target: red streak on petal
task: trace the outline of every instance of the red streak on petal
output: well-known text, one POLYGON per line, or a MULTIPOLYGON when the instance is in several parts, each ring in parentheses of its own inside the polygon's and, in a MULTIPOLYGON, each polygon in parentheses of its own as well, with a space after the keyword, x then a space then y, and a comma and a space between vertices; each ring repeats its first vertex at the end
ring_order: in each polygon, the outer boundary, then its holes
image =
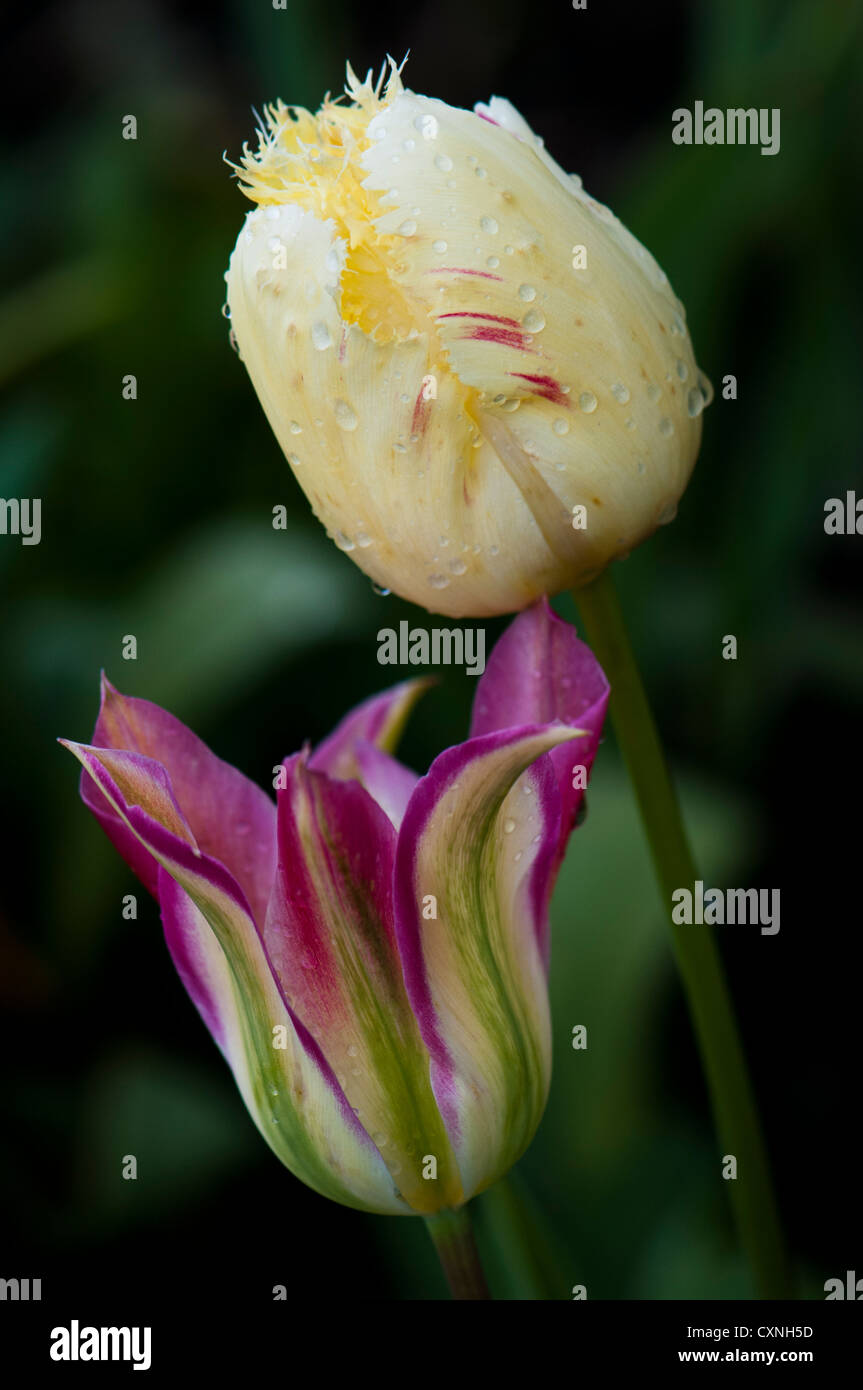
POLYGON ((481 312, 467 311, 454 311, 438 315, 438 319, 461 318, 472 318, 490 321, 506 325, 515 329, 520 329, 519 322, 513 318, 481 312))
POLYGON ((520 329, 500 328, 488 326, 479 326, 469 330, 462 339, 488 342, 527 351, 529 346, 524 342, 524 336, 520 329))
POLYGON ((432 398, 424 396, 424 387, 421 387, 417 396, 413 412, 411 430, 411 434, 421 434, 425 432, 429 418, 432 398))
POLYGON ((508 373, 514 377, 518 377, 534 385, 536 389, 535 393, 565 408, 570 408, 570 402, 568 396, 564 394, 558 382, 552 377, 545 375, 533 375, 521 373, 508 373))
POLYGON ((503 277, 491 273, 473 269, 452 267, 439 267, 428 271, 425 273, 436 275, 447 273, 469 276, 476 276, 482 278, 486 278, 501 282, 503 281, 503 277))
POLYGON ((338 353, 338 358, 339 362, 343 362, 345 358, 346 348, 347 326, 343 325, 342 330, 338 353))
POLYGON ((474 113, 480 117, 480 118, 497 127, 500 128, 500 123, 484 113, 478 111, 474 113))

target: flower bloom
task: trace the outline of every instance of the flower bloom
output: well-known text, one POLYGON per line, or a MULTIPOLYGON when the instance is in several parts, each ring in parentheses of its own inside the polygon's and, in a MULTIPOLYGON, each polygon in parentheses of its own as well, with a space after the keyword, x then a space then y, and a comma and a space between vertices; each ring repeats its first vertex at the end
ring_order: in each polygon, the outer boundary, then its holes
POLYGON ((546 980, 549 895, 583 793, 573 765, 591 768, 609 695, 604 675, 587 647, 542 604, 519 616, 496 647, 477 690, 470 738, 442 753, 419 779, 389 752, 421 684, 404 683, 358 706, 317 749, 288 757, 279 770, 277 803, 208 748, 172 715, 147 701, 123 696, 106 682, 92 745, 66 743, 83 764, 81 795, 125 860, 159 902, 168 947, 183 983, 233 1071, 246 1105, 268 1143, 289 1170, 318 1192, 352 1207, 386 1213, 431 1213, 462 1204, 505 1172, 528 1146, 543 1111, 550 1077, 550 1029, 546 980))
POLYGON ((470 112, 405 90, 395 69, 384 92, 348 71, 347 103, 327 100, 317 115, 279 103, 268 108, 257 152, 246 151, 238 168, 242 189, 257 206, 246 216, 226 276, 233 337, 275 434, 317 516, 333 538, 375 582, 435 612, 479 616, 520 610, 542 595, 587 582, 673 517, 698 453, 702 410, 713 390, 697 368, 681 305, 656 262, 619 221, 552 160, 517 110, 498 97, 470 112))

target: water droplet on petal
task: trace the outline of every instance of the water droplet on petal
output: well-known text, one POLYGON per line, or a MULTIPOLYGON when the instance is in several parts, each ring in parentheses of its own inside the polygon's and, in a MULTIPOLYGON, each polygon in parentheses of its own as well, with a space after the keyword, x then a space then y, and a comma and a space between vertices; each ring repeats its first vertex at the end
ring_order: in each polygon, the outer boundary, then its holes
POLYGON ((567 420, 561 417, 555 420, 552 427, 555 433, 560 436, 564 436, 568 433, 570 428, 569 423, 567 420))
POLYGON ((356 537, 356 543, 359 548, 369 548, 373 543, 373 539, 366 533, 362 531, 358 531, 356 537))
POLYGON ((447 242, 442 239, 437 239, 432 244, 432 248, 435 253, 442 254, 447 250, 447 242))
POLYGON ((690 418, 697 418, 701 413, 704 407, 704 400, 700 388, 696 387, 689 391, 687 399, 687 413, 690 418))
POLYGON ((355 547, 354 542, 340 530, 335 533, 334 542, 338 548, 346 552, 352 551, 355 547))
POLYGON ((647 395, 649 400, 654 403, 659 399, 661 392, 659 387, 655 383, 650 383, 647 387, 647 395))
POLYGON ((450 581, 447 576, 437 573, 428 576, 428 582, 431 587, 439 590, 448 587, 450 581))
POLYGON ((434 163, 438 169, 443 172, 448 172, 452 170, 453 166, 453 161, 446 155, 441 153, 436 155, 434 163))
POLYGON ((318 321, 313 324, 311 332, 312 340, 314 347, 320 351, 326 350, 332 346, 332 339, 328 325, 323 321, 318 321))
POLYGON ((486 264, 488 268, 493 270, 499 267, 500 263, 499 257, 493 255, 487 258, 486 264))
POLYGON ((619 403, 624 404, 628 402, 630 398, 630 394, 628 388, 622 382, 615 382, 611 388, 612 394, 619 403))
POLYGON ((681 381, 686 381, 688 374, 688 368, 686 364, 682 359, 678 359, 676 363, 676 370, 678 377, 681 381))
POLYGON ((671 502, 666 505, 659 514, 658 521, 658 525, 665 525, 670 523, 676 518, 678 509, 676 502, 671 502))
POLYGON ((669 417, 664 417, 660 420, 659 427, 659 431, 664 437, 668 437, 672 435, 674 431, 673 423, 669 417))
POLYGON ((345 431, 352 431, 356 429, 358 424, 358 417, 352 407, 346 402, 342 400, 337 400, 335 404, 334 411, 337 424, 345 431))
POLYGON ((483 216, 480 220, 480 226, 483 231, 489 234, 496 234, 499 230, 498 222, 493 217, 483 216))
POLYGON ((503 824, 503 829, 504 833, 509 834, 515 830, 516 826, 515 820, 511 818, 506 818, 503 824))
POLYGON ((296 421, 292 420, 289 427, 292 434, 297 435, 302 434, 302 428, 300 424, 296 421))
POLYGON ((461 559, 450 561, 449 568, 452 574, 459 576, 465 574, 467 567, 466 565, 461 559))
POLYGON ((518 294, 521 299, 526 302, 530 302, 536 298, 536 290, 531 284, 522 284, 518 290, 518 294))
POLYGON ((585 413, 591 413, 597 409, 597 398, 592 392, 584 391, 579 396, 579 407, 585 413))
POLYGON ((415 220, 411 219, 407 219, 398 227, 398 234, 407 237, 413 236, 417 230, 417 224, 415 220))
POLYGON ((544 316, 540 310, 531 310, 525 316, 522 321, 522 325, 526 331, 531 333, 540 331, 546 326, 546 321, 544 316))

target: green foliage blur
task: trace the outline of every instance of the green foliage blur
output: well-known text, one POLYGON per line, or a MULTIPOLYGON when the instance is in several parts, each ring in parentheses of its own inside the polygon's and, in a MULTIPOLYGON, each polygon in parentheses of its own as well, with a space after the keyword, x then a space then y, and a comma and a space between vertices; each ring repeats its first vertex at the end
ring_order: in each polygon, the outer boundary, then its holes
MULTIPOLYGON (((230 0, 208 6, 72 0, 19 14, 7 42, 0 188, 0 497, 42 497, 42 544, 0 536, 3 871, 0 889, 0 991, 3 1055, 11 1064, 1 1156, 4 1270, 102 1268, 118 1257, 141 1274, 168 1258, 179 1270, 243 1268, 248 1287, 316 1297, 336 1255, 341 1279, 372 1299, 445 1296, 422 1223, 369 1218, 325 1204, 284 1172, 257 1136, 224 1065, 183 991, 164 948, 158 916, 78 802, 76 764, 53 740, 90 737, 101 666, 122 690, 166 704, 220 754, 266 785, 283 755, 323 736, 350 705, 388 682, 376 660, 378 627, 431 620, 372 585, 325 537, 293 482, 228 338, 222 277, 245 210, 226 163, 254 133, 253 107, 276 97, 313 107, 341 85, 346 58, 361 72, 411 48, 407 85, 466 107, 496 91, 516 103, 558 157, 651 248, 686 305, 698 359, 718 392, 706 416, 702 455, 677 520, 616 570, 656 715, 674 759, 704 880, 782 888, 781 934, 722 936, 803 1295, 860 1261, 855 1164, 845 1133, 860 951, 851 895, 860 834, 848 809, 863 693, 859 538, 824 536, 824 501, 860 486, 862 17, 856 3, 754 0, 648 6, 502 0, 490 10, 446 0, 374 7, 230 0), (672 145, 671 111, 700 99, 709 105, 781 108, 781 152, 672 145), (122 920, 121 897, 138 891, 138 921, 122 920), (120 1180, 121 1157, 138 1156, 139 1181, 120 1180), (120 138, 124 114, 137 115, 138 141, 120 138), (720 659, 726 633, 738 637, 738 661, 720 659), (137 661, 121 660, 124 635, 138 636, 137 661), (272 530, 275 505, 288 506, 289 531, 272 530), (737 401, 720 398, 727 373, 737 376, 737 401), (138 377, 137 401, 121 397, 127 373, 138 377)), ((735 1243, 699 1066, 635 807, 609 731, 555 897, 552 975, 556 1067, 546 1120, 510 1182, 478 1200, 479 1233, 498 1297, 564 1299, 582 1282, 591 1298, 748 1298, 752 1288, 735 1243), (574 1025, 588 1025, 588 1051, 571 1049, 574 1025)), ((472 679, 450 670, 417 709, 402 754, 419 769, 467 731, 472 679)))

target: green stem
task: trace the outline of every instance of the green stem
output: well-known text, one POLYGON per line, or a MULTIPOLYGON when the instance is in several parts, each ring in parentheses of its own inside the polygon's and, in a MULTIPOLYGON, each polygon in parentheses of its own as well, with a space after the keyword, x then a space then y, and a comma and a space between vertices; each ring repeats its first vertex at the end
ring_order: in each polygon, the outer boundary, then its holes
POLYGON ((467 1207, 456 1210, 447 1210, 425 1218, 428 1230, 435 1247, 454 1299, 463 1300, 482 1300, 490 1298, 479 1256, 467 1207))
MULTIPOLYGON (((727 1182, 740 1238, 752 1268, 760 1297, 788 1299, 794 1296, 760 1122, 736 1021, 717 947, 710 927, 671 923, 676 955, 703 1064, 723 1153, 737 1157, 737 1178, 727 1182)), ((612 692, 609 712, 634 790, 648 839, 665 909, 669 916, 674 889, 694 887, 697 873, 655 724, 628 636, 617 593, 606 570, 595 582, 574 594, 590 645, 607 674, 612 692)))

